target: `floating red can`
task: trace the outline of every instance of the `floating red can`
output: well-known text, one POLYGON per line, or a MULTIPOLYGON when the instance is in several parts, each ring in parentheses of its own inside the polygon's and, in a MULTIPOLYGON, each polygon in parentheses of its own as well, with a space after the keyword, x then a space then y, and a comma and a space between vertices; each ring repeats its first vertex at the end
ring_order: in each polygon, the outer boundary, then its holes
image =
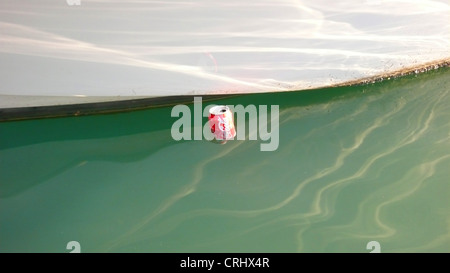
POLYGON ((212 134, 214 135, 214 139, 221 143, 225 143, 226 141, 234 138, 236 134, 233 117, 231 110, 226 106, 213 106, 209 111, 209 123, 211 130, 212 134))

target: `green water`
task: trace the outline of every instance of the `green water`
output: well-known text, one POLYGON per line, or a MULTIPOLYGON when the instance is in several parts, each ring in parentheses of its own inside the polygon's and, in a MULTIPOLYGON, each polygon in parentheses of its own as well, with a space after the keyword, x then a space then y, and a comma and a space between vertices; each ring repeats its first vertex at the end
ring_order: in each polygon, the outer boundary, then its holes
POLYGON ((279 148, 272 152, 260 152, 261 140, 236 140, 220 145, 205 141, 173 141, 170 129, 176 118, 170 117, 171 107, 167 107, 117 114, 47 119, 0 123, 0 252, 70 252, 66 248, 68 241, 79 241, 82 252, 371 252, 365 248, 369 241, 379 241, 382 252, 450 252, 450 69, 443 69, 416 76, 410 76, 369 85, 297 92, 240 96, 202 104, 280 105, 279 148))

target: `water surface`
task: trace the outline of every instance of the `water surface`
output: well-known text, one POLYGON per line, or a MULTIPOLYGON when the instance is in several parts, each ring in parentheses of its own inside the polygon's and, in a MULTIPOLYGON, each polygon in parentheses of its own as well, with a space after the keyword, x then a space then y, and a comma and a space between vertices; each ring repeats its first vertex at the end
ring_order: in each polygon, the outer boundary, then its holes
POLYGON ((79 241, 82 252, 370 252, 366 248, 368 241, 379 241, 382 252, 450 252, 450 189, 448 180, 450 157, 450 76, 448 68, 417 75, 394 79, 376 84, 295 92, 244 95, 202 104, 280 105, 279 148, 272 152, 260 152, 261 140, 230 141, 222 146, 205 141, 174 141, 169 130, 176 119, 170 116, 171 107, 167 107, 114 114, 8 122, 0 123, 0 252, 68 252, 65 247, 69 241, 79 241))
MULTIPOLYGON (((408 67, 449 58, 450 36, 449 14, 450 6, 448 0, 350 0, 338 2, 329 0, 266 0, 252 1, 230 0, 163 1, 151 0, 116 0, 112 1, 94 0, 80 0, 80 5, 68 5, 66 0, 45 0, 37 1, 15 0, 1 0, 0 7, 0 95, 89 97, 106 95, 107 99, 128 96, 159 96, 193 94, 264 92, 316 88, 389 72, 408 67)), ((13 102, 3 103, 0 98, 0 107, 7 107, 13 102)))

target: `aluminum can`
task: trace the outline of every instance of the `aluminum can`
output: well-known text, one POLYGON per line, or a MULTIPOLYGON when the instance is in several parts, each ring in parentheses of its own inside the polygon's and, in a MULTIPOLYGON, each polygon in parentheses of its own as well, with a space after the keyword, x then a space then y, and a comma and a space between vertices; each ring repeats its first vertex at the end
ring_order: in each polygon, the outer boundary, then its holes
POLYGON ((236 136, 236 132, 234 124, 234 120, 233 115, 229 107, 225 106, 213 106, 209 111, 209 123, 211 131, 214 136, 214 139, 220 143, 224 143, 228 140, 232 139, 236 136))

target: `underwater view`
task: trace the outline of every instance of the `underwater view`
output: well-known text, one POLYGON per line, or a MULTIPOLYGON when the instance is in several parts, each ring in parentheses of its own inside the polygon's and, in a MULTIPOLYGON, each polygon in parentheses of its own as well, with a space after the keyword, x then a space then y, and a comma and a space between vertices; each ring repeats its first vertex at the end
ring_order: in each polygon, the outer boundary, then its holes
MULTIPOLYGON (((171 132, 174 123, 179 119, 170 113, 176 104, 118 113, 0 122, 0 252, 70 252, 69 242, 77 242, 82 252, 338 252, 369 252, 368 243, 375 241, 380 252, 450 252, 450 68, 441 68, 420 74, 414 74, 373 83, 300 91, 239 95, 218 99, 202 100, 202 108, 211 105, 250 106, 267 106, 267 131, 273 133, 271 139, 263 138, 249 114, 244 119, 235 115, 235 122, 247 125, 236 129, 238 134, 244 130, 245 139, 228 141, 222 145, 205 139, 175 140, 171 132), (279 106, 277 125, 270 118, 274 104, 279 106), (273 150, 263 151, 261 144, 274 143, 273 150)), ((199 122, 191 115, 191 134, 208 122, 207 116, 199 122)), ((258 128, 266 121, 258 117, 258 128)), ((188 103, 189 109, 194 110, 195 104, 188 103)))

